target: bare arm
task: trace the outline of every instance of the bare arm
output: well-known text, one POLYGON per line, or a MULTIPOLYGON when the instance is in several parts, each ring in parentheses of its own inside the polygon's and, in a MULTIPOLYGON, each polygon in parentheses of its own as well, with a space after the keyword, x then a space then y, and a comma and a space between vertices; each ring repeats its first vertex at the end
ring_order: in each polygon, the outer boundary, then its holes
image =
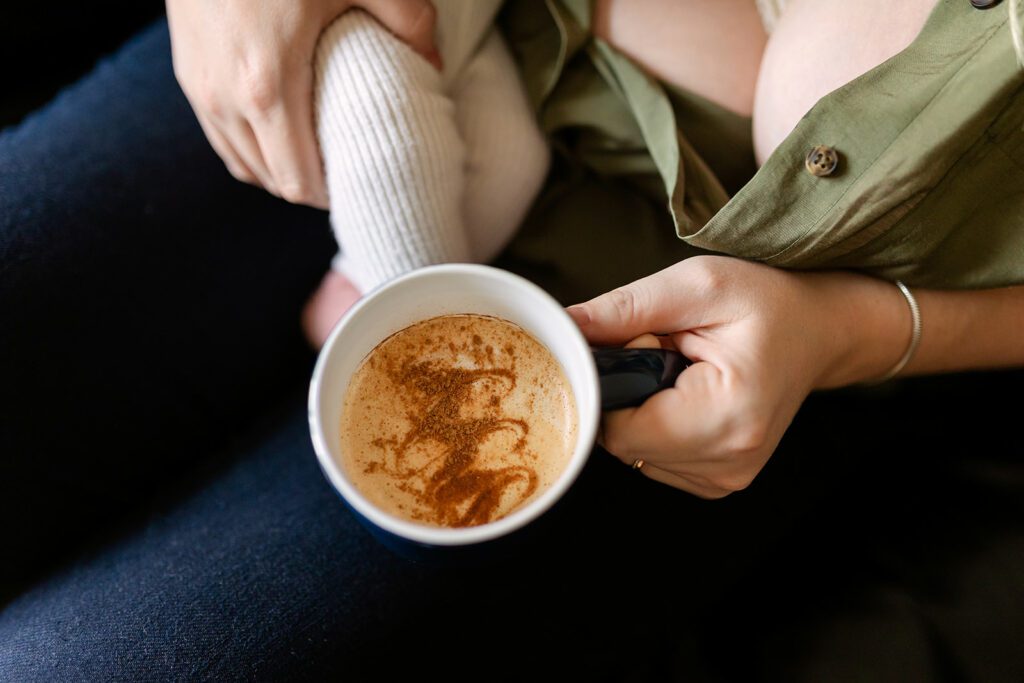
MULTIPOLYGON (((963 291, 912 289, 920 307, 923 327, 920 345, 901 375, 915 375, 1024 365, 1024 285, 994 289, 963 291)), ((823 310, 830 310, 838 353, 833 366, 819 380, 818 387, 840 386, 881 376, 896 363, 909 342, 911 333, 911 316, 905 299, 891 283, 851 274, 814 275, 822 281, 823 310)))
MULTIPOLYGON (((806 273, 786 271, 734 258, 705 256, 692 258, 569 310, 589 340, 599 344, 667 345, 677 348, 695 362, 681 374, 675 386, 648 399, 641 407, 613 412, 603 418, 604 447, 627 463, 643 458, 645 475, 704 497, 720 497, 748 486, 769 458, 810 391, 869 381, 884 375, 904 353, 911 336, 911 316, 905 299, 893 284, 850 272, 806 273)), ((918 374, 1024 365, 1024 286, 974 291, 915 290, 924 321, 921 345, 904 373, 918 374)))

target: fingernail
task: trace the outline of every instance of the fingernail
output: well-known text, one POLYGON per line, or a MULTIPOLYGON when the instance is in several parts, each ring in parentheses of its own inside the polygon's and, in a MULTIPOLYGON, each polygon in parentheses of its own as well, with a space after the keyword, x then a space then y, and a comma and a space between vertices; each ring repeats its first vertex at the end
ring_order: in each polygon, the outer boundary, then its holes
POLYGON ((591 318, 589 312, 582 306, 576 305, 578 306, 572 306, 566 309, 569 315, 571 316, 578 326, 583 327, 591 322, 591 318))

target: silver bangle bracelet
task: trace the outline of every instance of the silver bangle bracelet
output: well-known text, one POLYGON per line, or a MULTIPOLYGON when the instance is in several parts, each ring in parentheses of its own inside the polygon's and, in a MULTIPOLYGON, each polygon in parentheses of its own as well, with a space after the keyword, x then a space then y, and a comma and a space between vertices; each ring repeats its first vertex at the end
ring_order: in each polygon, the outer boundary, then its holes
POLYGON ((876 383, 886 381, 896 376, 907 364, 913 356, 917 349, 921 339, 922 329, 922 320, 920 310, 917 301, 907 286, 901 281, 897 280, 895 283, 907 301, 912 317, 912 334, 910 342, 905 352, 893 367, 883 376, 875 381, 876 383))

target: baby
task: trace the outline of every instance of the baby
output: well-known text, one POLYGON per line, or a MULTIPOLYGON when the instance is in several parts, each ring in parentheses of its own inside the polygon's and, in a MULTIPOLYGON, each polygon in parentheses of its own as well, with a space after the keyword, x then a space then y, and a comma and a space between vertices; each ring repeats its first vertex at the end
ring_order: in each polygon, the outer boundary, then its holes
POLYGON ((333 22, 320 38, 315 61, 317 129, 331 208, 330 221, 340 249, 332 268, 305 308, 302 321, 309 340, 320 347, 334 324, 362 293, 415 268, 442 262, 483 262, 492 259, 509 241, 545 180, 550 152, 536 123, 509 52, 492 22, 502 0, 433 0, 437 16, 435 40, 444 65, 440 71, 361 10, 350 10, 333 22))

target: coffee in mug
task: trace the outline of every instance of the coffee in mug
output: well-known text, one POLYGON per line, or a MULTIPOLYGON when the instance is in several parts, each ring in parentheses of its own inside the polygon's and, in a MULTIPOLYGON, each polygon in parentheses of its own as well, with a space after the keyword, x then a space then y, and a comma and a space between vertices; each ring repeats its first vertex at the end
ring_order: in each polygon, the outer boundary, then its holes
POLYGON ((652 393, 672 385, 685 364, 680 354, 660 349, 592 349, 564 308, 539 286, 504 270, 474 264, 446 264, 422 268, 397 278, 364 296, 339 321, 320 352, 310 383, 308 410, 311 440, 324 475, 361 523, 385 545, 405 556, 420 559, 484 557, 525 537, 526 527, 561 500, 582 471, 595 441, 601 410, 635 406, 652 393))
POLYGON ((480 526, 504 517, 530 503, 559 480, 577 449, 578 417, 572 387, 557 359, 539 340, 515 324, 496 317, 473 314, 449 314, 414 323, 383 340, 365 358, 351 378, 344 400, 340 427, 341 463, 347 477, 366 499, 386 513, 416 523, 441 527, 480 526))

